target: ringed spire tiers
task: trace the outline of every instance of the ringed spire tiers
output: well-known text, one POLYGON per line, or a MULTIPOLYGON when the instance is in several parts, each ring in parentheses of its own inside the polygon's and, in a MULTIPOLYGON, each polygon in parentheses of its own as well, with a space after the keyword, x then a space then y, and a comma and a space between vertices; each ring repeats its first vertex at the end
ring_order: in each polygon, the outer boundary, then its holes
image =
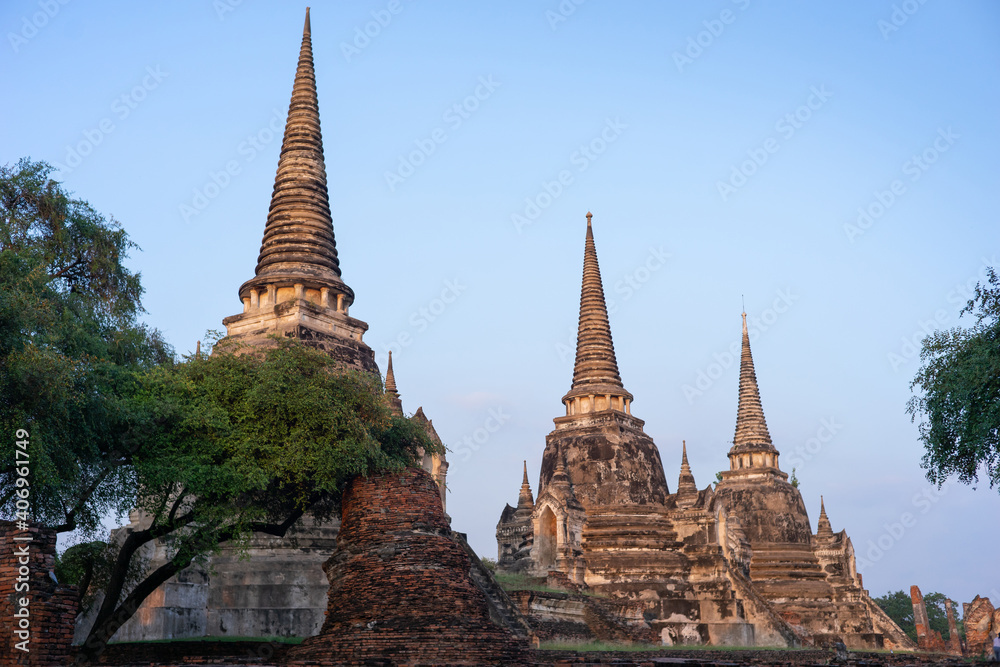
POLYGON ((771 440, 762 407, 750 346, 746 315, 745 311, 742 315, 743 320, 738 412, 733 447, 731 452, 742 451, 776 451, 771 440))
POLYGON ((378 373, 373 351, 362 341, 368 325, 348 314, 356 295, 342 280, 330 210, 311 43, 310 15, 307 9, 287 120, 268 214, 254 276, 239 288, 244 312, 223 319, 229 340, 255 345, 274 346, 274 337, 290 337, 327 352, 346 367, 378 373))
POLYGON ((576 353, 573 378, 571 389, 562 399, 569 415, 595 411, 601 409, 613 409, 630 413, 630 406, 633 396, 624 389, 617 364, 593 233, 592 215, 589 211, 586 216, 587 222, 576 353))
POLYGON ((272 284, 277 288, 301 285, 306 289, 326 289, 336 295, 338 305, 344 310, 354 301, 354 293, 342 280, 330 210, 312 52, 309 9, 307 8, 299 57, 272 196, 254 278, 240 287, 240 298, 247 298, 251 290, 272 284))

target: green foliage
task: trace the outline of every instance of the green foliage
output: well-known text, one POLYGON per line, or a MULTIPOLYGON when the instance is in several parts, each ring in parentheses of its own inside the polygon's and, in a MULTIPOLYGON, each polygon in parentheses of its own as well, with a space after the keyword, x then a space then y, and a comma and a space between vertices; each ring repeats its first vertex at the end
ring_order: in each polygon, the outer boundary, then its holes
POLYGON ((480 560, 486 569, 495 574, 497 565, 497 560, 491 558, 485 557, 480 560))
POLYGON ((948 598, 941 593, 933 592, 924 596, 925 607, 928 615, 928 619, 931 629, 939 632, 944 640, 948 640, 950 636, 949 628, 945 603, 948 598))
POLYGON ((875 597, 874 601, 915 643, 917 640, 911 598, 908 594, 901 590, 888 593, 880 597, 875 597))
POLYGON ((171 520, 171 510, 186 512, 202 536, 225 532, 245 534, 251 522, 282 522, 293 510, 334 509, 347 482, 354 476, 399 469, 416 461, 418 448, 437 451, 420 424, 390 414, 377 378, 371 374, 341 369, 328 354, 286 338, 267 349, 251 349, 223 341, 212 356, 191 357, 184 363, 152 369, 144 379, 136 410, 145 411, 159 427, 147 437, 149 445, 135 456, 137 477, 143 488, 142 508, 152 517, 153 525, 171 520))
POLYGON ((103 602, 83 654, 93 660, 100 652, 115 623, 128 618, 147 596, 177 572, 217 551, 223 542, 245 547, 254 532, 281 536, 306 512, 324 519, 337 509, 346 484, 354 477, 396 470, 415 464, 421 451, 437 452, 444 448, 432 442, 420 423, 391 414, 377 375, 342 369, 328 354, 294 340, 274 338, 268 347, 246 347, 225 339, 216 343, 212 356, 194 355, 183 362, 152 367, 143 375, 129 408, 148 425, 142 447, 131 456, 139 504, 145 518, 141 528, 130 530, 116 551, 103 602), (142 546, 156 539, 166 542, 168 561, 135 583, 130 579, 142 546))
POLYGON ((60 584, 79 586, 88 578, 88 572, 92 571, 96 559, 100 558, 107 547, 106 543, 99 541, 93 541, 76 544, 57 557, 55 564, 55 573, 60 584))
MULTIPOLYGON (((171 358, 172 353, 157 333, 138 322, 142 290, 138 276, 122 264, 134 245, 115 220, 105 218, 82 200, 73 199, 50 177, 51 166, 23 158, 15 167, 0 167, 0 431, 12 435, 20 428, 28 432, 32 519, 61 531, 78 528, 92 532, 106 512, 126 512, 134 497, 134 481, 128 464, 130 452, 141 442, 143 426, 127 405, 142 372, 171 358)), ((0 443, 0 517, 14 517, 14 438, 5 436, 0 443)))
POLYGON ((911 384, 911 389, 919 389, 923 394, 913 396, 908 402, 907 411, 915 422, 920 417, 919 431, 926 450, 921 463, 930 481, 940 484, 953 474, 964 484, 977 483, 980 467, 985 467, 991 488, 1000 482, 1000 279, 994 269, 990 268, 986 285, 977 284, 974 297, 961 312, 976 315, 974 326, 935 332, 924 339, 921 352, 922 365, 911 384))
MULTIPOLYGON (((917 639, 911 596, 907 593, 901 590, 873 599, 880 608, 916 643, 917 639)), ((943 639, 948 640, 950 635, 945 602, 948 598, 944 594, 934 592, 924 595, 924 601, 931 629, 940 632, 943 639)))
POLYGON ((799 481, 796 476, 796 470, 793 466, 791 473, 790 479, 790 483, 794 488, 798 488, 799 484, 799 481))

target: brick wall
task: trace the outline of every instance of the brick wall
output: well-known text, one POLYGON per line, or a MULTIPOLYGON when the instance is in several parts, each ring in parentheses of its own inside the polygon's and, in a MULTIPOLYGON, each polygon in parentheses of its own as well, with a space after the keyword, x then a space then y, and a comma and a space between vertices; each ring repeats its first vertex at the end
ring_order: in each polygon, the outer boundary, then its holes
POLYGON ((67 665, 71 663, 71 644, 77 612, 77 587, 59 585, 50 577, 55 561, 56 533, 49 529, 33 526, 26 531, 17 530, 13 522, 0 522, 0 667, 67 665), (29 600, 28 613, 28 652, 21 651, 15 646, 22 640, 14 632, 20 630, 19 618, 14 616, 20 608, 18 601, 26 596, 29 600), (15 585, 26 584, 31 588, 27 591, 15 591, 15 585), (27 567, 27 581, 16 581, 25 574, 22 568, 27 567), (31 541, 13 539, 31 536, 31 541), (23 555, 25 544, 28 554, 23 555))
POLYGON ((509 631, 491 622, 485 597, 469 578, 469 558, 453 538, 442 508, 438 487, 426 471, 411 468, 400 473, 355 479, 345 492, 337 550, 324 566, 331 583, 327 618, 319 635, 288 651, 288 664, 303 665, 394 664, 519 664, 526 661, 526 643, 516 640, 509 631))

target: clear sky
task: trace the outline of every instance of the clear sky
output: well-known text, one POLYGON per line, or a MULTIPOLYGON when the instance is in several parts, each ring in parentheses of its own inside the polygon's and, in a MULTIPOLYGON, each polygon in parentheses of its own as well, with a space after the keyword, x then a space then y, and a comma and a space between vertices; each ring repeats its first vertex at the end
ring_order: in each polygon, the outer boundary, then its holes
MULTIPOLYGON (((752 323, 754 356, 766 418, 786 472, 794 466, 814 528, 822 494, 833 526, 851 535, 866 585, 874 595, 916 584, 966 602, 979 593, 1000 601, 998 489, 952 485, 938 492, 924 479, 917 430, 904 411, 924 331, 970 323, 957 315, 987 265, 1000 266, 997 223, 1000 84, 1000 7, 996 3, 899 0, 836 3, 543 1, 490 3, 379 0, 313 3, 312 29, 331 203, 344 278, 358 295, 351 314, 369 323, 367 339, 383 369, 389 348, 406 411, 422 406, 451 451, 449 513, 480 555, 495 555, 494 529, 505 502, 515 503, 524 459, 535 489, 546 435, 570 385, 587 210, 591 210, 621 375, 661 453, 673 491, 684 439, 699 487, 725 467, 735 425, 742 298, 752 323)), ((147 3, 69 0, 9 0, 0 5, 1 163, 28 156, 61 165, 58 180, 122 223, 141 248, 129 261, 144 276, 146 319, 182 353, 241 307, 236 289, 254 274, 301 37, 304 4, 230 0, 147 3)))

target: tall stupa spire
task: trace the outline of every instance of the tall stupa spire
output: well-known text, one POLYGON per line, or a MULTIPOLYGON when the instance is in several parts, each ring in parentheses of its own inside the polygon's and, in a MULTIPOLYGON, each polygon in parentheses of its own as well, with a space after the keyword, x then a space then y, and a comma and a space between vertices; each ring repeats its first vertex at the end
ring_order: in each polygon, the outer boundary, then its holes
POLYGON ((272 196, 254 276, 238 289, 244 310, 223 320, 229 340, 260 346, 273 346, 275 338, 290 337, 327 352, 345 367, 379 373, 373 352, 362 340, 369 325, 349 315, 355 293, 342 280, 329 203, 312 52, 310 16, 307 8, 297 67, 272 196))
POLYGON ((266 285, 274 285, 278 288, 301 284, 306 289, 327 289, 339 297, 341 307, 350 305, 354 297, 353 292, 342 280, 330 210, 312 52, 310 18, 307 7, 300 52, 272 196, 256 270, 256 276, 241 287, 240 296, 245 298, 251 289, 266 285))
POLYGON ((778 468, 778 453, 771 440, 762 407, 750 346, 746 312, 741 315, 743 319, 738 411, 733 446, 730 451, 731 469, 767 467, 778 468))
POLYGON ((619 372, 612 337, 593 233, 592 214, 587 212, 587 223, 576 354, 572 386, 563 399, 568 415, 604 409, 630 410, 631 395, 624 388, 619 372), (589 401, 589 404, 579 410, 581 401, 589 401))

